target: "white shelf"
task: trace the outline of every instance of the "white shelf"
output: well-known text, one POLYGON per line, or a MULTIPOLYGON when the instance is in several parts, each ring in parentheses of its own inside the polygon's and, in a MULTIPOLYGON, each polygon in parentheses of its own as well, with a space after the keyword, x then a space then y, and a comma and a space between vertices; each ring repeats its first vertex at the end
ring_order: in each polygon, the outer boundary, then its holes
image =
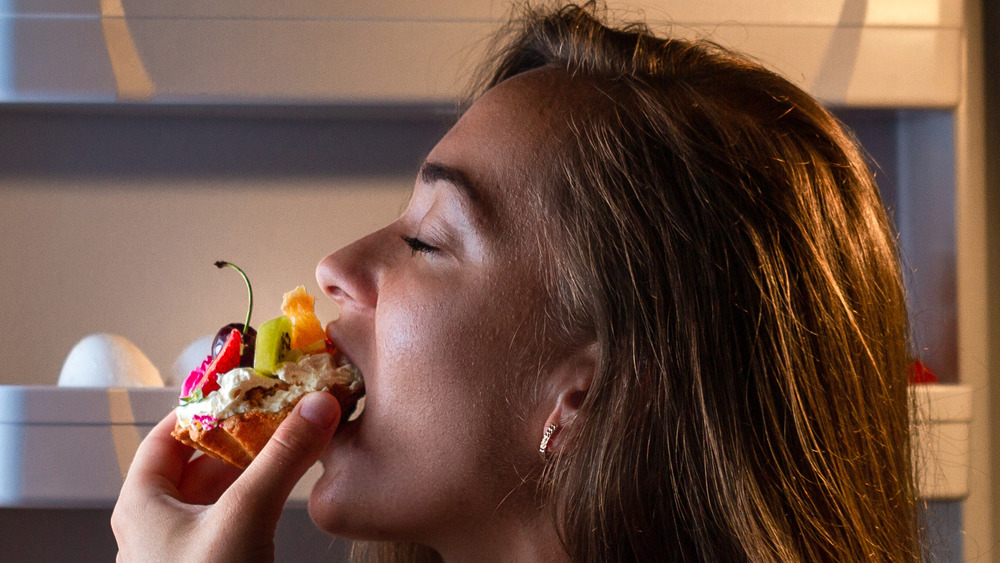
MULTIPOLYGON (((465 92, 468 70, 480 59, 490 34, 504 16, 507 3, 492 0, 413 2, 250 2, 138 1, 29 0, 0 12, 0 34, 14 41, 0 45, 0 103, 111 103, 117 101, 168 104, 449 104, 465 92)), ((821 0, 783 0, 676 2, 613 2, 610 8, 626 19, 643 18, 655 28, 684 36, 703 36, 751 54, 829 103, 851 106, 904 107, 955 107, 960 97, 963 40, 961 0, 873 0, 863 3, 821 0)))
MULTIPOLYGON (((0 508, 109 508, 114 506, 139 442, 177 404, 178 388, 68 388, 64 387, 0 385, 0 508)), ((318 463, 297 484, 288 501, 289 506, 305 507, 312 486, 322 472, 318 463)))

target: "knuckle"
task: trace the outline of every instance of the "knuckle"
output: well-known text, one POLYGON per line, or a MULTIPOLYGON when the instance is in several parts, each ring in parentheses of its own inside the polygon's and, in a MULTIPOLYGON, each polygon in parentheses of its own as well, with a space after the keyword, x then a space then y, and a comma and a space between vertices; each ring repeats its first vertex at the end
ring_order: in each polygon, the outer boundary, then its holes
POLYGON ((303 428, 291 428, 283 427, 278 430, 272 438, 273 445, 270 449, 270 454, 279 462, 283 464, 293 463, 311 453, 314 448, 308 433, 303 431, 303 428))
POLYGON ((130 504, 127 498, 122 498, 116 506, 115 506, 111 515, 110 522, 113 534, 118 538, 123 532, 130 519, 126 513, 130 510, 130 504))

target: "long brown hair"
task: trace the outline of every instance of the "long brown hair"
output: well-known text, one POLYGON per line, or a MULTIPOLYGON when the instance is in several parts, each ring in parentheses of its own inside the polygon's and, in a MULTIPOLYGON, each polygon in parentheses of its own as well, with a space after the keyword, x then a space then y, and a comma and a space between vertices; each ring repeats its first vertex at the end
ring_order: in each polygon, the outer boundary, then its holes
POLYGON ((562 452, 547 465, 542 485, 566 548, 573 561, 727 561, 920 560, 916 505, 909 448, 907 387, 908 327, 896 245, 873 179, 851 137, 827 111, 798 87, 751 60, 707 42, 657 38, 641 24, 612 29, 600 22, 592 5, 528 14, 514 23, 510 37, 493 64, 486 88, 534 68, 554 67, 590 84, 602 95, 566 123, 571 140, 554 160, 555 189, 546 199, 553 281, 550 318, 562 319, 565 339, 594 338, 599 346, 599 367, 576 421, 564 431, 562 452))

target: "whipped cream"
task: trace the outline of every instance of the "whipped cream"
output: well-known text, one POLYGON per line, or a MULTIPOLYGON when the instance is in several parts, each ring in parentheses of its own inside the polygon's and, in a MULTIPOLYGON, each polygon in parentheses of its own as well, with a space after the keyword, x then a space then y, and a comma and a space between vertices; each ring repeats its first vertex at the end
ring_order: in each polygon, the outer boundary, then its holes
POLYGON ((277 414, 307 392, 325 389, 332 385, 346 385, 356 392, 362 385, 360 375, 355 367, 346 362, 335 368, 330 353, 303 356, 299 361, 284 363, 276 371, 273 377, 263 376, 251 368, 242 367, 218 375, 219 389, 211 392, 202 400, 178 406, 175 410, 179 424, 184 428, 193 424, 201 428, 209 429, 217 425, 217 421, 252 410, 277 414))

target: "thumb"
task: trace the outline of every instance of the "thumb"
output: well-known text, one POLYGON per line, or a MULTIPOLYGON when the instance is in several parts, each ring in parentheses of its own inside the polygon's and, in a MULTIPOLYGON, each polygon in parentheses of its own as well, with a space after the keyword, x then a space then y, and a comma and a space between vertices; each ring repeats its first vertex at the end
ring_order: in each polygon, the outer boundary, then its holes
POLYGON ((258 456, 220 500, 242 514, 261 518, 265 524, 275 528, 286 500, 297 482, 317 460, 329 442, 339 423, 341 412, 340 405, 332 395, 326 392, 313 392, 303 397, 283 422, 258 456))

